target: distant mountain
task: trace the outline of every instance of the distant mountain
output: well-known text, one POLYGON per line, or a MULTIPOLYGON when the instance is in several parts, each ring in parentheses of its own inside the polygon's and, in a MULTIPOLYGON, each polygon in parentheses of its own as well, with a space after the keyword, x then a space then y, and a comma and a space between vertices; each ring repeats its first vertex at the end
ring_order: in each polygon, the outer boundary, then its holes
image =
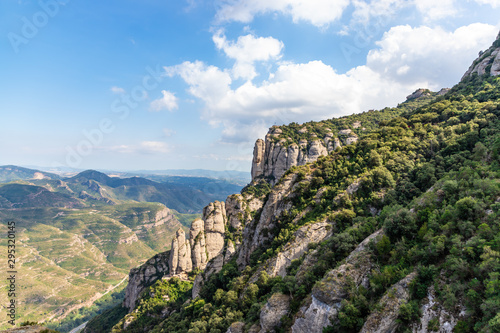
MULTIPOLYGON (((245 186, 251 179, 249 171, 242 171, 228 170, 220 171, 201 169, 176 169, 154 170, 138 170, 120 171, 108 169, 100 169, 97 171, 109 175, 115 175, 121 178, 140 177, 161 182, 164 176, 197 177, 201 177, 214 179, 225 180, 235 184, 245 186)), ((25 166, 28 167, 59 175, 62 178, 66 177, 67 178, 72 177, 84 171, 83 169, 78 169, 66 167, 54 167, 32 166, 25 166)))
POLYGON ((37 186, 18 184, 7 184, 3 185, 0 185, 0 208, 6 209, 15 208, 53 207, 64 208, 74 208, 83 207, 84 205, 81 201, 66 194, 52 192, 43 187, 37 186))
MULTIPOLYGON (((155 181, 137 176, 128 178, 111 177, 101 172, 93 170, 86 170, 75 176, 62 180, 66 185, 81 198, 86 198, 100 201, 113 202, 127 200, 132 200, 142 202, 159 202, 182 213, 198 213, 209 203, 214 200, 222 200, 228 195, 240 191, 242 186, 236 185, 227 181, 200 177, 161 176, 161 182, 155 181)), ((42 187, 43 180, 36 183, 42 187)))
POLYGON ((219 171, 200 169, 169 169, 165 170, 139 170, 129 174, 132 175, 136 175, 140 176, 157 181, 161 181, 161 176, 173 176, 196 177, 201 177, 226 180, 231 182, 235 182, 241 185, 245 185, 251 180, 250 173, 246 171, 245 172, 232 170, 219 171))
POLYGON ((6 165, 4 166, 0 166, 0 182, 9 182, 18 180, 41 179, 60 179, 61 177, 55 174, 41 171, 33 169, 30 169, 12 165, 6 165))

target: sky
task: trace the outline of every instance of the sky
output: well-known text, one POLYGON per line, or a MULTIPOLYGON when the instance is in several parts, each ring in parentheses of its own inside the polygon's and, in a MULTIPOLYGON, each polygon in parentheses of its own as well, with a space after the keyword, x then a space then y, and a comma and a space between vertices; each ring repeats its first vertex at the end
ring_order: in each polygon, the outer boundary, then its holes
POLYGON ((118 170, 204 169, 250 171, 253 146, 256 139, 265 137, 269 126, 320 120, 396 105, 418 88, 428 88, 435 91, 456 84, 480 51, 490 46, 500 31, 500 0, 134 0, 39 0, 0 0, 0 164, 118 170))

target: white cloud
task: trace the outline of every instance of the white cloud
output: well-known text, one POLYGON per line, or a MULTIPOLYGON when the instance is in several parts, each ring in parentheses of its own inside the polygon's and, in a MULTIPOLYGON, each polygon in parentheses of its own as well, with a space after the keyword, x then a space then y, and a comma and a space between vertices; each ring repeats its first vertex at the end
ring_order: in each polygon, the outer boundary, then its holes
POLYGON ((281 56, 281 51, 284 46, 282 42, 271 37, 256 37, 251 34, 239 37, 236 42, 228 41, 222 30, 218 30, 213 36, 213 40, 217 48, 223 50, 228 57, 235 60, 236 62, 233 68, 233 78, 241 78, 249 80, 253 79, 257 75, 255 68, 254 63, 258 61, 264 62, 266 61, 279 59, 281 56))
POLYGON ((292 16, 293 22, 305 21, 319 27, 323 27, 333 22, 341 17, 344 11, 349 4, 349 0, 276 0, 272 1, 266 0, 223 0, 221 5, 217 13, 217 19, 220 21, 236 21, 248 23, 253 20, 255 15, 269 13, 280 13, 292 16))
POLYGON ((144 141, 140 143, 139 152, 150 154, 148 153, 166 153, 170 151, 170 147, 165 143, 164 142, 152 141, 144 141))
POLYGON ((368 24, 371 18, 378 17, 388 17, 392 16, 399 10, 404 7, 410 5, 409 1, 405 0, 372 0, 369 2, 362 0, 353 0, 352 3, 355 9, 352 15, 354 22, 359 23, 368 24))
POLYGON ((230 75, 226 72, 221 70, 217 67, 213 66, 207 66, 203 63, 199 61, 193 62, 185 62, 179 65, 169 67, 165 67, 166 74, 171 77, 178 74, 189 86, 189 91, 193 96, 201 99, 210 105, 216 104, 227 92, 232 81, 230 75))
POLYGON ((416 7, 421 13, 425 20, 430 21, 441 19, 445 17, 454 16, 458 13, 456 4, 454 0, 414 0, 416 7))
POLYGON ((494 8, 500 7, 500 0, 475 0, 476 2, 480 4, 484 4, 492 6, 494 8))
POLYGON ((171 75, 175 71, 190 85, 189 89, 193 95, 204 101, 205 107, 201 117, 215 126, 223 125, 223 140, 227 142, 242 142, 262 135, 268 127, 274 123, 281 124, 294 121, 299 122, 322 119, 349 114, 375 107, 381 107, 399 102, 402 96, 406 96, 408 91, 417 87, 410 87, 400 84, 392 84, 382 78, 379 74, 364 66, 352 70, 346 74, 337 74, 333 68, 320 61, 313 61, 303 64, 283 64, 261 84, 257 85, 249 81, 234 89, 229 88, 231 81, 216 88, 218 99, 204 92, 218 83, 215 73, 222 75, 222 71, 200 63, 184 63, 174 68, 166 68, 171 75), (199 82, 203 82, 208 87, 201 87, 199 82))
POLYGON ((126 90, 120 87, 114 86, 112 87, 110 88, 112 89, 110 89, 112 93, 117 94, 125 94, 126 90))
POLYGON ((370 51, 367 58, 367 66, 381 75, 402 83, 420 82, 427 81, 432 89, 438 89, 444 85, 449 86, 457 82, 476 57, 479 51, 488 48, 497 35, 498 31, 496 27, 491 25, 477 23, 459 28, 452 32, 445 31, 441 28, 398 26, 390 29, 377 44, 379 48, 370 51))
MULTIPOLYGON (((478 50, 488 48, 496 36, 497 28, 486 24, 472 24, 450 32, 438 28, 399 26, 390 29, 377 44, 379 47, 369 52, 366 65, 356 67, 345 73, 339 73, 332 67, 320 61, 312 61, 305 63, 294 63, 276 62, 277 69, 259 84, 250 81, 237 85, 230 74, 231 69, 223 69, 200 62, 185 62, 179 65, 165 68, 167 75, 171 76, 178 75, 187 83, 189 92, 203 102, 202 118, 214 126, 222 126, 222 142, 247 142, 263 136, 270 125, 326 119, 359 112, 370 109, 396 105, 417 88, 430 88, 435 90, 456 83, 477 55, 478 50)), ((250 60, 256 57, 249 54, 250 60)), ((223 38, 221 45, 227 43, 223 38)), ((241 56, 233 55, 235 59, 241 56)))
POLYGON ((162 93, 163 97, 159 99, 152 101, 150 105, 150 110, 154 111, 158 111, 165 110, 172 111, 176 109, 178 109, 178 100, 176 96, 172 93, 168 91, 162 89, 162 93))

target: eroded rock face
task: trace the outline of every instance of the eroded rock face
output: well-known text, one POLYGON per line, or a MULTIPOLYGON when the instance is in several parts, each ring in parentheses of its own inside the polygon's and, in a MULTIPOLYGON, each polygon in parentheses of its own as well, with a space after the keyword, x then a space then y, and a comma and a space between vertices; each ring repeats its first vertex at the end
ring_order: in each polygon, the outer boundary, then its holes
MULTIPOLYGON (((273 186, 286 171, 293 166, 305 165, 306 163, 315 161, 318 157, 326 155, 340 145, 340 141, 332 139, 333 135, 329 133, 322 139, 311 137, 310 141, 301 140, 298 144, 294 143, 287 145, 285 140, 281 140, 276 142, 276 138, 281 134, 281 128, 272 127, 266 136, 265 140, 259 139, 255 142, 252 166, 252 181, 262 178, 266 178, 273 186)), ((303 128, 303 133, 307 132, 307 128, 303 128)))
POLYGON ((192 224, 190 230, 190 241, 192 260, 192 267, 197 268, 204 269, 208 261, 208 258, 206 250, 205 235, 205 222, 201 219, 196 219, 192 224))
POLYGON ((211 203, 203 209, 203 215, 205 223, 205 239, 207 255, 209 260, 221 254, 224 246, 224 236, 225 232, 226 216, 225 203, 216 201, 216 202, 211 203))
POLYGON ((130 312, 135 308, 136 302, 142 291, 152 284, 152 283, 161 278, 169 273, 169 251, 167 251, 156 255, 138 268, 132 269, 129 274, 129 281, 125 293, 125 298, 123 304, 130 312))
POLYGON ((286 295, 280 294, 273 294, 266 304, 261 310, 260 317, 260 324, 261 328, 260 333, 275 332, 276 327, 280 326, 282 317, 287 315, 289 310, 290 302, 290 297, 286 295))
POLYGON ((296 175, 289 175, 278 185, 273 188, 263 208, 258 221, 246 226, 243 232, 243 241, 238 256, 237 263, 240 268, 243 268, 248 265, 251 253, 261 245, 268 239, 268 234, 263 231, 266 230, 271 230, 276 222, 276 218, 280 216, 283 211, 290 209, 291 203, 284 199, 289 197, 292 193, 293 186, 295 183, 296 175))
POLYGON ((171 245, 169 264, 170 270, 169 275, 173 276, 178 275, 182 273, 187 272, 192 270, 191 247, 188 240, 186 240, 185 233, 182 229, 179 229, 176 234, 176 235, 172 241, 172 247, 171 245))
POLYGON ((462 80, 474 74, 481 75, 485 75, 495 76, 500 75, 500 33, 495 42, 489 49, 484 52, 480 53, 479 57, 476 59, 462 78, 462 80))
POLYGON ((352 282, 357 286, 361 285, 368 288, 368 276, 373 266, 372 258, 366 248, 367 244, 373 239, 381 235, 381 231, 377 231, 362 242, 346 259, 344 264, 328 272, 323 279, 316 284, 312 291, 310 300, 300 309, 292 328, 292 333, 299 333, 322 332, 323 328, 331 325, 330 319, 336 317, 341 306, 341 301, 348 297, 348 289, 352 282))
POLYGON ((417 273, 413 272, 392 286, 384 295, 379 302, 379 310, 370 314, 367 319, 360 332, 361 333, 378 333, 395 332, 399 325, 397 321, 400 306, 408 301, 410 296, 409 293, 409 285, 415 277, 417 273))
POLYGON ((286 244, 282 251, 275 257, 270 259, 267 268, 267 272, 270 277, 280 276, 283 277, 286 275, 286 270, 291 264, 292 260, 300 258, 307 250, 310 243, 318 243, 330 236, 331 236, 331 225, 327 222, 321 222, 304 226, 300 228, 294 234, 293 240, 286 244))
POLYGON ((464 307, 459 305, 457 306, 460 311, 457 316, 446 310, 436 297, 434 288, 432 285, 429 289, 427 297, 421 308, 421 312, 422 314, 419 323, 412 326, 412 332, 417 333, 423 333, 430 332, 431 328, 440 333, 452 333, 454 328, 458 322, 466 312, 464 307), (431 322, 437 320, 437 324, 432 325, 431 322))

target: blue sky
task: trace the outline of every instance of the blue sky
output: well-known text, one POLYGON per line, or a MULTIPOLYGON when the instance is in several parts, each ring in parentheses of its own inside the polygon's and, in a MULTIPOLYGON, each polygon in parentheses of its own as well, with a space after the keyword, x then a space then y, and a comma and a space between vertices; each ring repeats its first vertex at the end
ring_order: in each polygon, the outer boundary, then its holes
POLYGON ((277 124, 318 120, 396 105, 417 88, 441 89, 457 83, 479 51, 489 47, 500 30, 500 0, 371 0, 205 0, 111 0, 105 1, 57 0, 1 0, 0 8, 0 164, 31 165, 123 170, 180 168, 249 171, 253 146, 256 139, 265 135, 268 127, 277 124))

